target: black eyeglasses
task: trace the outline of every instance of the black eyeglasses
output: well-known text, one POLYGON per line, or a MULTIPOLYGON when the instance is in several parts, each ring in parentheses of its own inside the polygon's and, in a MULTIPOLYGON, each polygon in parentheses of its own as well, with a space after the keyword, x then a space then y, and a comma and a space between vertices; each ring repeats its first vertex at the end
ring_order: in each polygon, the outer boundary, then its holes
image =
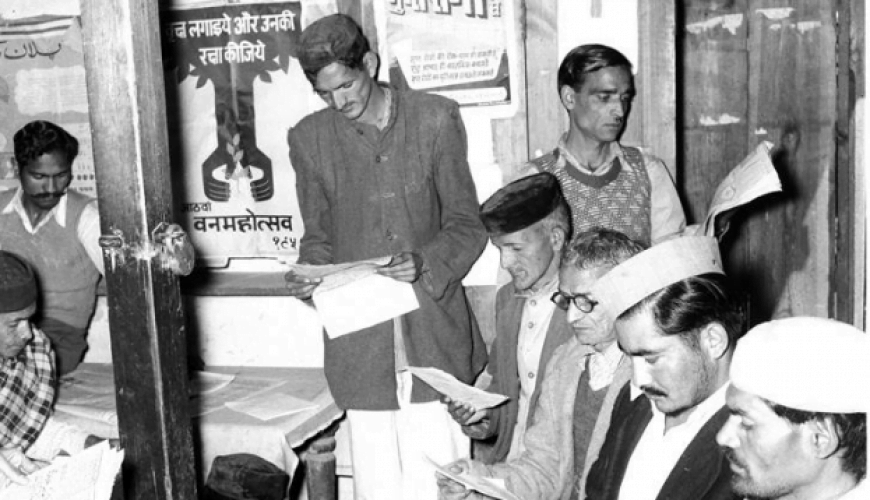
POLYGON ((564 294, 560 291, 556 291, 551 297, 551 300, 556 306, 565 311, 567 311, 571 303, 579 310, 584 313, 591 313, 594 309, 598 302, 590 299, 586 294, 568 295, 564 294))

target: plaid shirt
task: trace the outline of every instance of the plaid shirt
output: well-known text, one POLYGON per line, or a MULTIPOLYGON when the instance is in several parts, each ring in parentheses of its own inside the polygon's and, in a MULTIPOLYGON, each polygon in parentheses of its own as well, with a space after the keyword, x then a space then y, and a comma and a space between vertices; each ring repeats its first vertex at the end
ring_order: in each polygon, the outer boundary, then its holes
POLYGON ((55 392, 54 383, 54 358, 50 343, 43 333, 34 327, 32 341, 28 343, 18 356, 2 360, 0 370, 0 447, 4 448, 18 446, 25 450, 31 446, 42 430, 46 421, 50 415, 55 392))

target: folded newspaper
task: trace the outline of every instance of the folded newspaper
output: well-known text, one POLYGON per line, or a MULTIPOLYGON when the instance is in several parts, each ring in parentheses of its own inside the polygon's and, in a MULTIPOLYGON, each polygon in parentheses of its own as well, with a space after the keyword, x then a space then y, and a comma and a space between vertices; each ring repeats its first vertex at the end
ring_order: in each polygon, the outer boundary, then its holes
POLYGON ((113 449, 106 440, 71 457, 58 457, 49 465, 29 475, 27 485, 20 485, 7 482, 5 486, 0 486, 0 500, 110 500, 115 480, 120 470, 124 455, 123 450, 113 449))
POLYGON ((782 190, 781 182, 770 158, 772 143, 763 141, 725 177, 716 189, 706 217, 704 223, 687 229, 687 234, 717 236, 715 223, 718 216, 728 211, 747 204, 764 195, 782 190))
POLYGON ((454 481, 462 485, 469 490, 475 491, 497 500, 519 500, 518 497, 506 489, 503 479, 490 478, 479 476, 469 473, 456 473, 450 470, 447 466, 442 466, 430 458, 432 457, 426 457, 432 464, 437 472, 454 481))

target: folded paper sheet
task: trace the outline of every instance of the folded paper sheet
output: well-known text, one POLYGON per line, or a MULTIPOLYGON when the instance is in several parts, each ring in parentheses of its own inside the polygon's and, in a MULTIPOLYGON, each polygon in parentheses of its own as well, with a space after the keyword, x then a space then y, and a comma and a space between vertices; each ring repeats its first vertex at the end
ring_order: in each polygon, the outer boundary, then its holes
POLYGON ((467 404, 478 410, 493 407, 507 401, 508 397, 500 394, 494 394, 463 383, 451 375, 437 368, 407 367, 410 372, 437 391, 457 401, 467 404))
POLYGON ((124 455, 123 450, 116 450, 110 447, 108 441, 104 441, 70 457, 61 457, 55 460, 48 466, 28 476, 30 482, 26 485, 8 484, 0 493, 0 500, 110 500, 114 482, 120 470, 124 455))
POLYGON ((452 472, 448 467, 440 465, 430 458, 427 457, 439 473, 463 485, 468 489, 481 493, 489 497, 499 500, 519 500, 519 498, 505 488, 503 479, 499 479, 483 477, 467 473, 460 474, 452 472))
POLYGON ((419 303, 415 294, 412 284, 398 281, 378 274, 373 271, 360 275, 360 271, 350 271, 324 278, 324 282, 314 290, 313 300, 323 325, 329 338, 334 338, 361 330, 410 312, 419 308, 419 303), (326 278, 341 277, 347 278, 339 284, 334 284, 326 278))

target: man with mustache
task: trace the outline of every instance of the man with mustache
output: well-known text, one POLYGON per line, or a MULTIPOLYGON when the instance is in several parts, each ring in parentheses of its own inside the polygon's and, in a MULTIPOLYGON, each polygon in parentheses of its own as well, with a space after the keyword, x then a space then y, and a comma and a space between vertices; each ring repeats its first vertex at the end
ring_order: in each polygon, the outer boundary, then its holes
POLYGON ((605 227, 619 231, 648 246, 680 233, 684 229, 686 221, 672 178, 661 160, 644 153, 640 149, 621 145, 618 140, 626 125, 635 92, 631 62, 617 50, 603 45, 582 45, 570 51, 563 60, 558 71, 558 95, 569 116, 569 130, 561 138, 555 150, 530 162, 529 170, 553 173, 558 179, 572 212, 574 234, 596 227, 605 227))
POLYGON ((730 468, 714 437, 729 416, 724 406, 732 355, 742 332, 743 317, 738 301, 723 272, 716 239, 709 237, 681 237, 664 242, 622 263, 596 282, 592 289, 608 316, 613 319, 620 348, 631 360, 632 380, 617 399, 604 445, 588 476, 587 498, 597 500, 722 500, 733 498, 730 483, 730 468))
MULTIPOLYGON (((52 416, 55 393, 54 360, 51 345, 43 333, 31 325, 31 318, 37 310, 37 279, 32 269, 24 260, 12 253, 0 250, 0 375, 0 469, 0 476, 19 484, 25 482, 25 477, 39 468, 36 462, 49 462, 61 453, 74 454, 102 440, 76 427, 58 421, 52 416)), ((0 479, 0 491, 8 483, 0 479)))
POLYGON ((496 463, 515 458, 522 453, 525 430, 533 418, 535 403, 539 397, 544 370, 556 349, 572 336, 564 312, 549 299, 557 292, 559 264, 564 248, 571 236, 570 213, 555 177, 548 173, 540 173, 514 181, 500 189, 480 206, 480 217, 493 244, 499 249, 501 267, 510 274, 512 282, 498 291, 496 299, 496 334, 487 371, 493 377, 487 390, 510 397, 506 403, 495 408, 479 411, 461 402, 443 398, 455 420, 463 426, 463 431, 475 441, 476 458, 488 463, 496 463))
MULTIPOLYGON (((467 160, 466 136, 458 104, 444 97, 411 90, 404 90, 376 81, 380 62, 358 24, 350 17, 338 14, 324 17, 307 26, 299 37, 298 56, 302 70, 328 108, 307 116, 288 132, 290 159, 296 174, 297 195, 305 228, 300 247, 299 262, 310 264, 335 264, 390 255, 393 261, 377 271, 384 276, 412 284, 420 307, 400 318, 324 342, 324 369, 332 396, 348 416, 355 496, 359 499, 381 500, 434 499, 438 494, 430 459, 445 462, 469 455, 470 442, 439 400, 439 394, 424 383, 413 383, 407 366, 437 367, 470 384, 483 369, 488 355, 461 282, 485 246, 486 235, 478 214, 479 204, 467 160)), ((288 273, 286 280, 291 296, 308 299, 320 283, 288 273)))
MULTIPOLYGON (((559 268, 559 291, 552 299, 560 309, 565 309, 572 332, 572 338, 557 349, 548 365, 534 415, 525 436, 525 450, 515 458, 500 464, 486 465, 477 461, 461 460, 449 466, 455 473, 468 472, 481 476, 503 479, 507 489, 521 499, 547 499, 572 500, 585 498, 584 486, 587 473, 597 457, 609 424, 614 402, 631 375, 629 360, 619 351, 612 323, 592 289, 595 281, 615 266, 642 251, 644 247, 620 233, 605 229, 593 229, 576 236, 566 250, 559 268)), ((447 478, 438 477, 442 500, 449 500, 486 498, 479 493, 469 491, 447 478)))
POLYGON ((36 270, 41 292, 41 302, 36 324, 50 339, 57 358, 57 375, 63 375, 78 367, 87 347, 86 337, 88 325, 96 303, 96 287, 103 270, 102 252, 99 246, 100 226, 95 200, 69 187, 73 177, 72 168, 79 146, 78 141, 63 128, 53 123, 39 120, 28 123, 14 134, 14 154, 20 182, 19 189, 0 192, 0 248, 27 257, 36 270))
POLYGON ((870 394, 867 390, 867 382, 870 378, 870 341, 867 334, 850 325, 829 319, 806 317, 795 317, 776 320, 758 325, 748 332, 736 349, 731 368, 731 385, 727 391, 727 407, 731 415, 716 437, 731 464, 731 483, 735 492, 746 498, 780 500, 856 500, 870 498, 870 487, 866 481, 867 455, 867 413, 870 409, 870 394))

